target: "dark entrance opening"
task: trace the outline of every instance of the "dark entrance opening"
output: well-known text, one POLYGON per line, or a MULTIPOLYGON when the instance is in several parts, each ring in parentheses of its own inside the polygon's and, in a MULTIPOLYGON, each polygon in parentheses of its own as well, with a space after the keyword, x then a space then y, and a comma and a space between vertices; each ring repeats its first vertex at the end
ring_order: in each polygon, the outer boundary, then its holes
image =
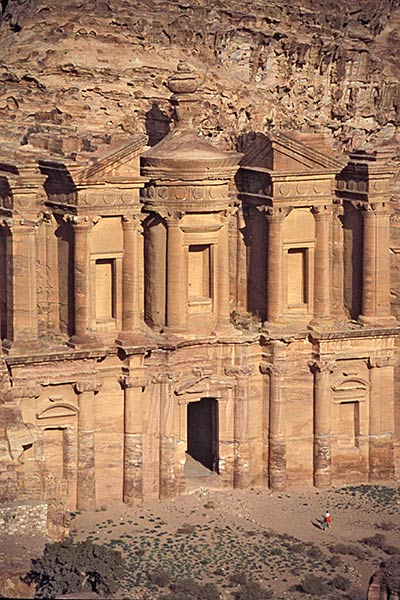
POLYGON ((204 398, 197 402, 188 403, 188 446, 187 451, 190 456, 211 471, 218 472, 218 404, 216 398, 204 398))

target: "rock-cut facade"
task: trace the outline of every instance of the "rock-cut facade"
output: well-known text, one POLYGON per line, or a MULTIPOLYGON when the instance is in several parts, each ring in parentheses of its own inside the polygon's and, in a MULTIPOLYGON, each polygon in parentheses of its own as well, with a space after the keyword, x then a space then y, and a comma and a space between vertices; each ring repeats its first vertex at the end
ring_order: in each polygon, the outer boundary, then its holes
POLYGON ((130 142, 101 156, 64 162, 49 155, 13 160, 3 157, 0 166, 0 292, 2 352, 0 367, 1 390, 0 477, 2 501, 25 498, 56 501, 69 510, 93 509, 118 501, 128 503, 179 496, 201 484, 223 488, 258 486, 278 491, 294 485, 325 487, 347 483, 389 481, 399 477, 400 408, 393 381, 399 325, 391 313, 389 238, 396 150, 389 146, 368 153, 360 149, 346 157, 336 154, 324 136, 279 131, 241 136, 238 153, 221 150, 198 135, 195 122, 202 106, 196 76, 182 63, 168 82, 176 115, 176 126, 152 148, 143 134, 132 135, 130 142))

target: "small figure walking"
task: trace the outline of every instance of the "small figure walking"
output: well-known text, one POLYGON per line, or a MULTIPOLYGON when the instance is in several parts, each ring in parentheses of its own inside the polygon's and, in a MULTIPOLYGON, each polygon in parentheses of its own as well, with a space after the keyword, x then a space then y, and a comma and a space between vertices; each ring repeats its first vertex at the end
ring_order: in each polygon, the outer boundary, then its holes
POLYGON ((331 517, 329 511, 326 511, 322 518, 322 528, 324 531, 331 526, 331 517))

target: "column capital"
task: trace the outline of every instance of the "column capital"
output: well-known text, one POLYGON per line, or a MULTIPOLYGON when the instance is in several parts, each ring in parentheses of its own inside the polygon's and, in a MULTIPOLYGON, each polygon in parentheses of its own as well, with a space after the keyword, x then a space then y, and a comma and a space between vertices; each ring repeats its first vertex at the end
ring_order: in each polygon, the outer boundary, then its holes
POLYGON ((77 381, 75 384, 75 389, 76 393, 80 394, 86 392, 92 392, 97 393, 100 389, 102 386, 103 382, 99 380, 95 379, 91 379, 93 380, 85 380, 77 381))
POLYGON ((142 215, 136 214, 125 214, 121 216, 122 227, 128 229, 133 228, 131 229, 136 229, 140 227, 142 219, 142 215))
POLYGON ((333 373, 337 367, 336 360, 327 358, 328 359, 316 359, 308 361, 308 366, 313 373, 333 373))
POLYGON ((130 377, 132 376, 123 376, 119 378, 120 385, 123 389, 138 388, 146 388, 149 383, 149 378, 142 376, 130 377))
POLYGON ((159 213, 164 219, 168 227, 180 226, 180 223, 183 217, 185 216, 186 212, 182 210, 177 210, 173 211, 167 210, 169 211, 159 211, 159 213))
POLYGON ((175 378, 171 373, 158 373, 160 374, 153 375, 151 378, 151 383, 160 384, 169 384, 174 382, 174 380, 178 378, 176 374, 175 378))
POLYGON ((384 202, 369 202, 367 203, 362 203, 361 207, 361 211, 364 218, 373 217, 381 215, 389 215, 390 211, 388 203, 384 202))
POLYGON ((325 204, 323 205, 316 205, 311 208, 311 211, 314 216, 315 220, 324 219, 324 218, 328 218, 332 215, 333 211, 333 206, 330 204, 325 204))
POLYGON ((89 229, 93 227, 101 218, 101 216, 94 215, 88 216, 90 215, 84 215, 80 216, 76 215, 66 214, 63 218, 64 221, 71 223, 74 229, 89 229))
POLYGON ((367 365, 369 369, 387 367, 394 366, 395 362, 394 357, 390 355, 385 355, 387 356, 381 356, 369 357, 367 360, 367 365))
POLYGON ((237 365, 239 366, 232 365, 234 366, 226 366, 224 370, 226 376, 233 376, 237 377, 246 376, 250 375, 253 371, 255 366, 251 365, 247 366, 243 366, 237 365))
POLYGON ((291 212, 292 208, 288 206, 262 206, 257 208, 260 212, 264 212, 265 215, 268 221, 283 221, 288 215, 291 212))
POLYGON ((280 368, 276 365, 262 360, 259 366, 260 372, 263 374, 274 375, 278 375, 280 372, 280 368))

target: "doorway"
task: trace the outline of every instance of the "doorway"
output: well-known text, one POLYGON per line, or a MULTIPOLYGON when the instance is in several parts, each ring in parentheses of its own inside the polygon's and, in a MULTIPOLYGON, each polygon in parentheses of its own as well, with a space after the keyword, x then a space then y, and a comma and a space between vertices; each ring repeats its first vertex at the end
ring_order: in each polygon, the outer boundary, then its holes
POLYGON ((188 438, 187 453, 195 460, 211 471, 218 473, 218 404, 216 398, 202 398, 200 401, 189 403, 187 408, 188 438))

